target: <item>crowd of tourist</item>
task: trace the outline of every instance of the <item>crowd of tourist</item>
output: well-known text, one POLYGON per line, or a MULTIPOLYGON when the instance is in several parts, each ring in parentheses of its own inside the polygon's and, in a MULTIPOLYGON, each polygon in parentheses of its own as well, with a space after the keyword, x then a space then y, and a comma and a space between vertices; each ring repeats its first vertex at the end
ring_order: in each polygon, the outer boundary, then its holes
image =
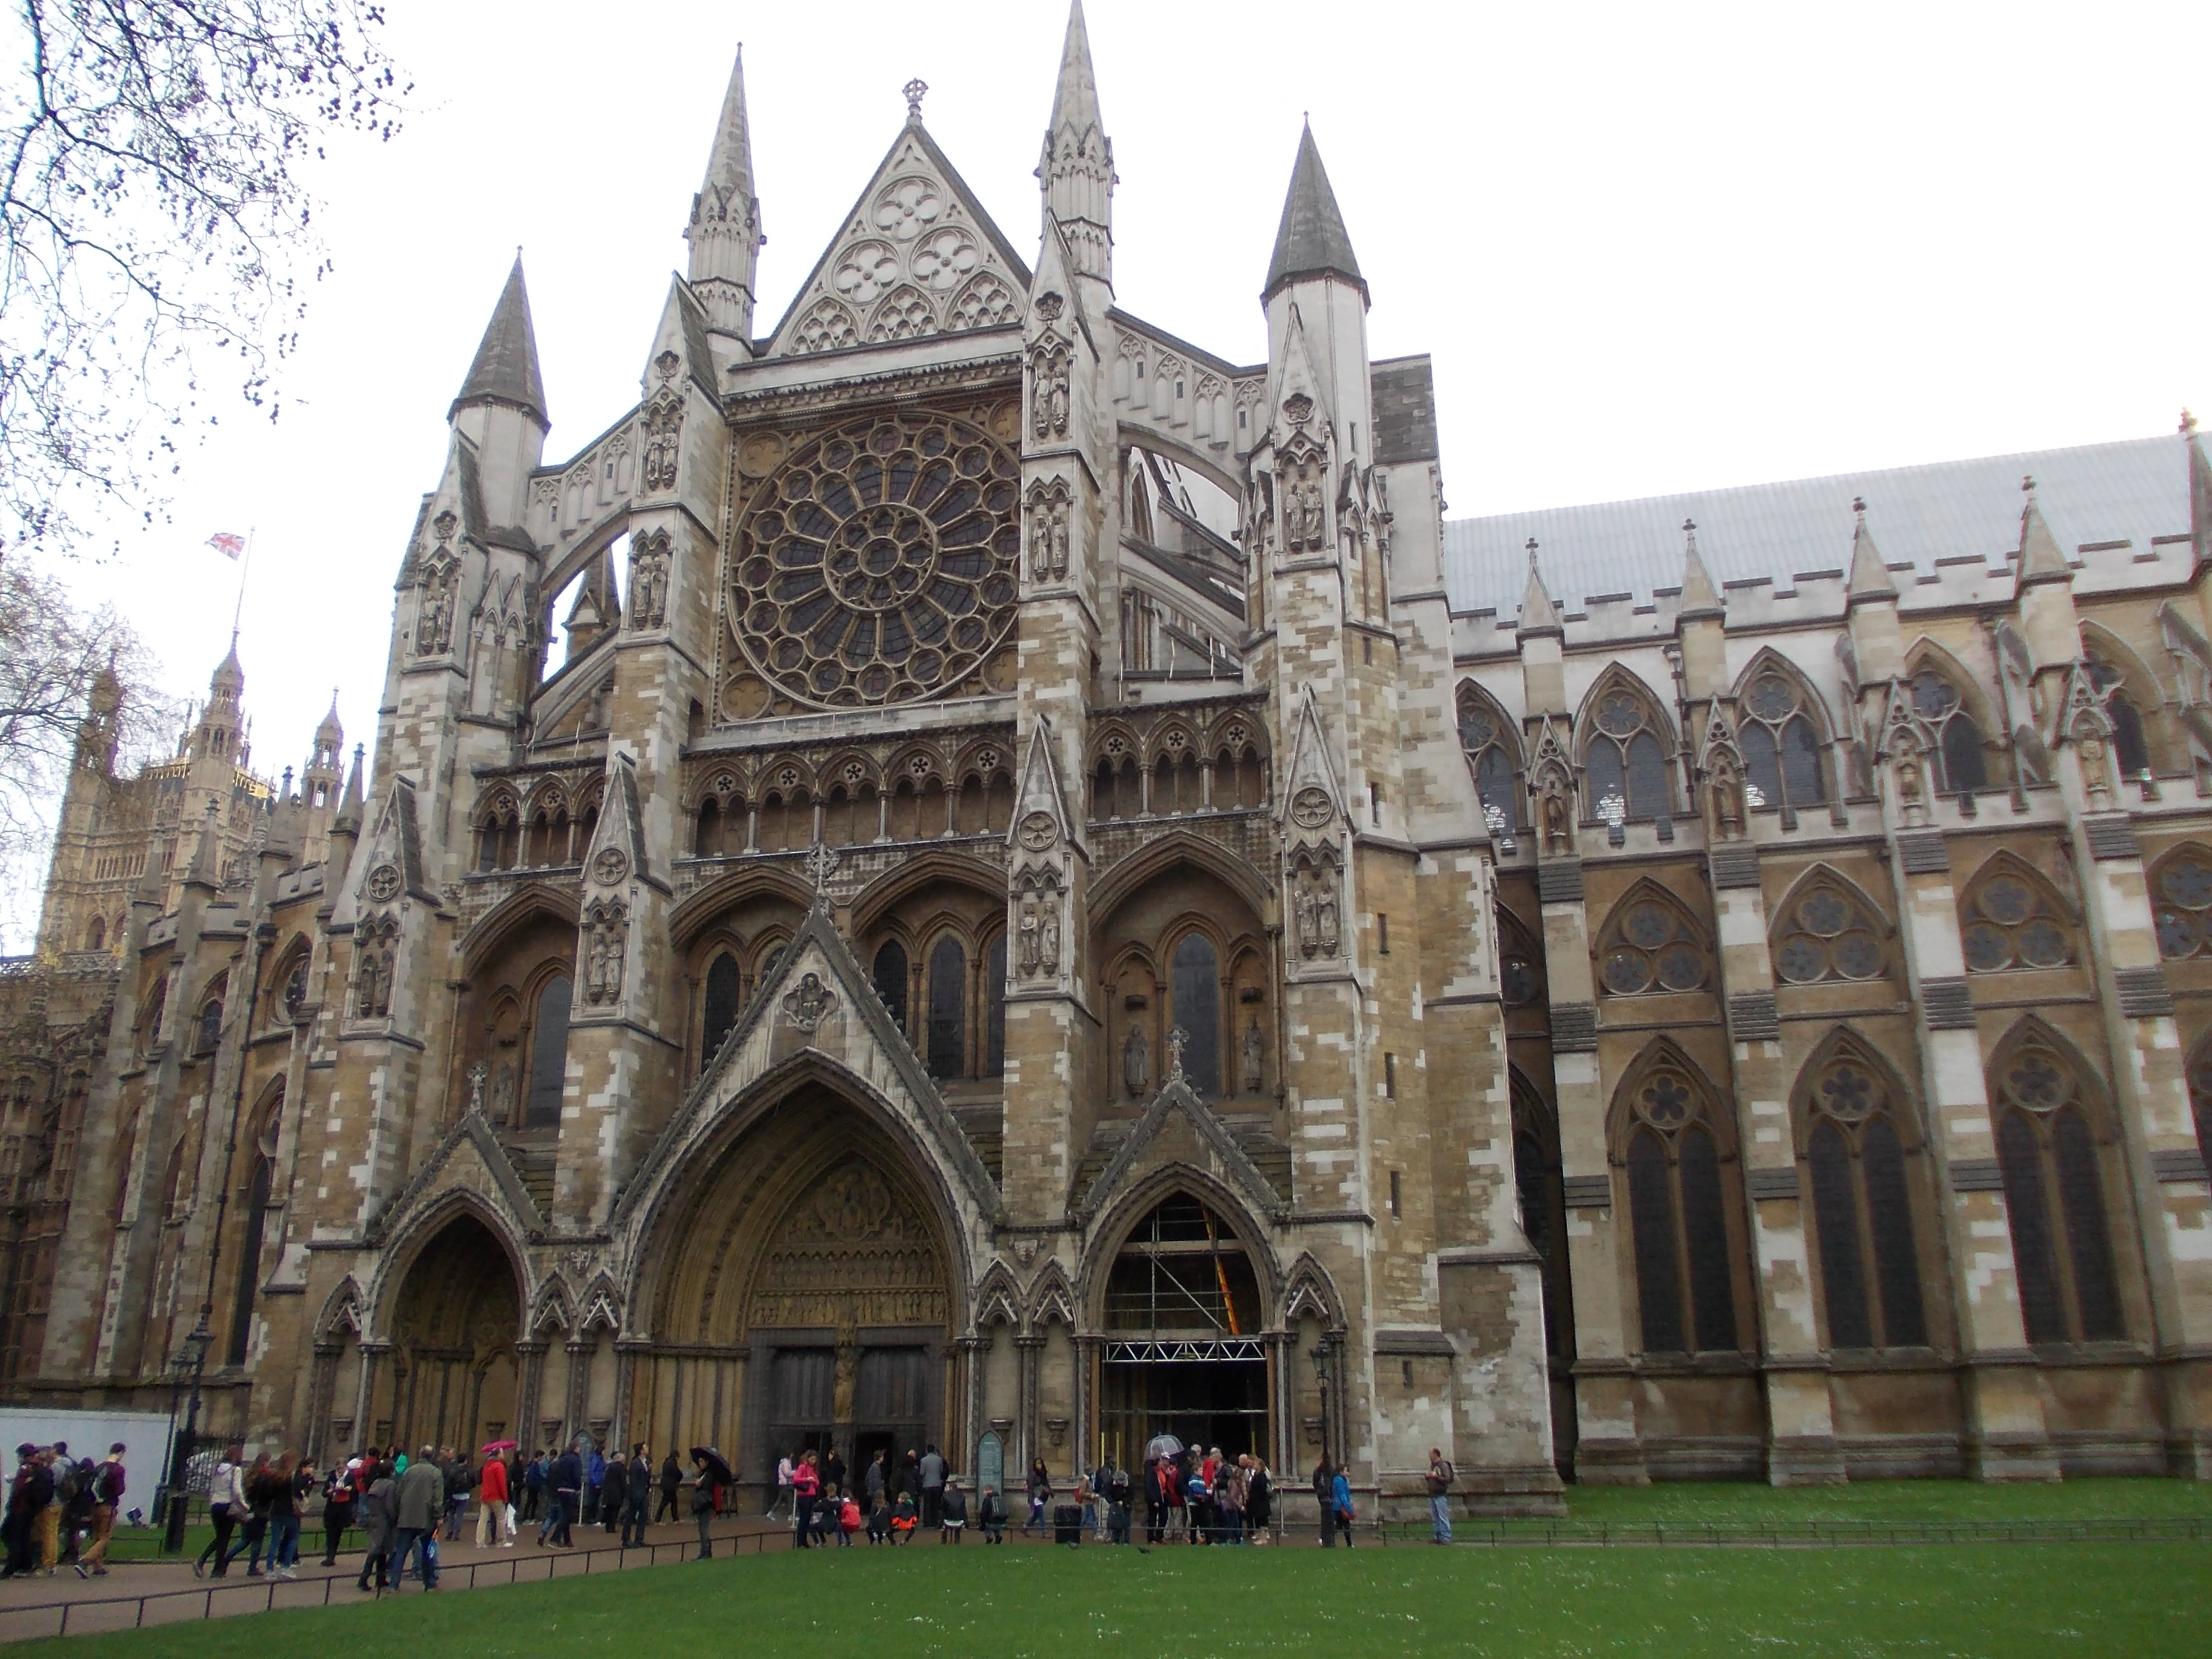
POLYGON ((106 1559, 116 1518, 127 1487, 125 1443, 114 1443, 104 1460, 75 1459, 65 1441, 44 1447, 26 1442, 16 1448, 16 1466, 9 1481, 4 1512, 0 1514, 0 1543, 5 1544, 0 1577, 54 1576, 61 1565, 70 1565, 81 1578, 107 1574, 106 1559))

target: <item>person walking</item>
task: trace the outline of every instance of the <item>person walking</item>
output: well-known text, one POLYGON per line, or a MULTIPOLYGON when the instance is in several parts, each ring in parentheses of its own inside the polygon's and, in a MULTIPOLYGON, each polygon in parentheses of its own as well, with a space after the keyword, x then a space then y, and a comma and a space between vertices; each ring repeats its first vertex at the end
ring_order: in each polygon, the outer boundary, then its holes
POLYGON ((1034 1527, 1042 1525, 1048 1529, 1050 1525, 1048 1510, 1052 1497, 1052 1479, 1042 1457, 1034 1461, 1027 1478, 1026 1494, 1029 1504, 1029 1512, 1021 1529, 1026 1536, 1034 1527))
POLYGON ((546 1490, 550 1461, 548 1454, 542 1450, 532 1457, 524 1478, 524 1497, 521 1519, 526 1521, 538 1520, 546 1490))
POLYGON ((647 1518, 653 1502, 654 1472, 647 1442, 635 1443, 628 1468, 622 1541, 623 1547, 645 1547, 647 1518))
POLYGON ((943 1498, 947 1473, 946 1462, 933 1443, 928 1446, 918 1467, 921 1488, 921 1525, 926 1529, 941 1529, 943 1498))
POLYGON ((1245 1528, 1247 1535, 1255 1546, 1270 1543, 1273 1494, 1272 1479, 1263 1462, 1254 1455, 1247 1454, 1241 1461, 1245 1464, 1245 1528))
POLYGON ((585 1464, 581 1518, 583 1523, 588 1526, 597 1520, 603 1497, 606 1461, 595 1440, 586 1438, 579 1441, 580 1452, 586 1445, 590 1449, 585 1464))
POLYGON ((8 1545, 6 1576, 26 1577, 39 1572, 38 1520, 52 1504, 55 1486, 46 1453, 37 1445, 27 1442, 17 1448, 18 1466, 9 1488, 4 1526, 8 1545))
POLYGON ((1449 1492, 1455 1476, 1454 1467, 1438 1448, 1432 1448, 1425 1478, 1432 1523, 1432 1541, 1439 1546, 1450 1544, 1453 1537, 1449 1508, 1449 1492))
POLYGON ((672 1447, 659 1473, 659 1503, 653 1516, 654 1522, 678 1518, 677 1498, 682 1482, 682 1470, 675 1451, 672 1447))
POLYGON ((445 1537, 447 1541, 459 1542, 471 1492, 477 1481, 477 1473, 471 1466, 465 1449, 455 1449, 443 1461, 447 1481, 445 1537))
POLYGON ((1312 1480, 1312 1489, 1319 1512, 1322 1547, 1334 1547, 1336 1529, 1336 1508, 1334 1499, 1334 1471, 1325 1451, 1316 1465, 1312 1480))
POLYGON ((112 1443, 107 1458, 96 1467, 90 1485, 93 1510, 91 1543, 75 1565, 80 1578, 94 1575, 106 1576, 105 1559, 112 1536, 115 1516, 127 1486, 125 1465, 125 1444, 119 1442, 112 1443))
POLYGON ((325 1484, 323 1520, 325 1534, 325 1553, 322 1565, 327 1567, 335 1566, 337 1553, 346 1530, 352 1525, 357 1501, 356 1474, 358 1463, 349 1462, 334 1467, 325 1484))
POLYGON ((478 1547, 513 1547, 514 1528, 509 1502, 509 1477, 506 1462, 495 1455, 484 1460, 478 1490, 479 1504, 475 1540, 478 1547))
POLYGON ((578 1516, 585 1478, 584 1461, 580 1449, 584 1442, 580 1439, 555 1461, 550 1478, 550 1494, 546 1532, 540 1540, 561 1547, 573 1547, 572 1527, 578 1516))
POLYGON ((396 1535, 396 1480, 390 1462, 380 1460, 361 1472, 367 1483, 361 1502, 362 1522, 365 1535, 365 1554, 357 1587, 363 1592, 370 1591, 373 1575, 375 1589, 380 1592, 391 1585, 390 1564, 396 1535))
POLYGON ((295 1455, 287 1449, 276 1468, 270 1488, 270 1543, 268 1559, 271 1575, 289 1580, 295 1578, 299 1540, 307 1498, 314 1491, 316 1485, 312 1461, 295 1462, 295 1455))
POLYGON ((244 1479, 246 1505, 236 1551, 247 1560, 246 1577, 263 1577, 262 1551, 269 1529, 271 1500, 270 1488, 271 1479, 270 1458, 266 1452, 257 1453, 244 1479))
POLYGON ((812 1516, 820 1487, 814 1452, 808 1450, 803 1454, 793 1473, 794 1512, 794 1543, 796 1547, 805 1548, 810 1546, 812 1516))
POLYGON ((711 1559, 710 1524, 715 1512, 714 1488, 707 1458, 703 1450, 695 1450, 695 1483, 691 1508, 697 1529, 699 1549, 696 1559, 702 1561, 711 1559))
POLYGON ((780 1457, 776 1468, 776 1491, 769 1509, 763 1516, 764 1520, 775 1520, 778 1509, 789 1498, 795 1503, 794 1479, 796 1466, 791 1455, 787 1454, 780 1457))
POLYGON ((213 1577, 225 1577, 230 1558, 229 1540, 246 1510, 242 1446, 232 1446, 217 1463, 210 1480, 210 1513, 216 1536, 194 1561, 195 1577, 207 1577, 212 1563, 213 1577))
POLYGON ((866 1507, 872 1514, 878 1503, 888 1501, 887 1484, 890 1475, 888 1449, 879 1449, 864 1474, 864 1496, 866 1507))
POLYGON ((1353 1526, 1355 1512, 1346 1472, 1340 1466, 1335 1470, 1332 1484, 1332 1499, 1337 1528, 1342 1535, 1346 1548, 1352 1547, 1354 1540, 1353 1526))
POLYGON ((446 1505, 446 1477, 439 1467, 435 1448, 425 1444, 397 1483, 396 1503, 397 1531, 390 1581, 395 1593, 404 1585, 410 1554, 418 1555, 424 1590, 436 1590, 438 1574, 437 1534, 446 1505))

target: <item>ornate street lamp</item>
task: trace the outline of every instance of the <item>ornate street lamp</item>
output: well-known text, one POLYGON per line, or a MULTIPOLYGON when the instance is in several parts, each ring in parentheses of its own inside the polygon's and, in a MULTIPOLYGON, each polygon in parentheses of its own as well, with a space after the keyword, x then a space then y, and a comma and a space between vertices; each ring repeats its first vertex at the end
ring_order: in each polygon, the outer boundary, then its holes
POLYGON ((173 1455, 168 1488, 168 1508, 162 1548, 165 1554, 179 1554, 184 1549, 187 1518, 189 1459, 196 1434, 203 1372, 212 1338, 206 1323, 206 1309, 203 1307, 199 1319, 173 1358, 170 1366, 174 1380, 172 1407, 173 1455), (180 1436, 175 1430, 176 1404, 188 1385, 190 1391, 185 1427, 180 1436))

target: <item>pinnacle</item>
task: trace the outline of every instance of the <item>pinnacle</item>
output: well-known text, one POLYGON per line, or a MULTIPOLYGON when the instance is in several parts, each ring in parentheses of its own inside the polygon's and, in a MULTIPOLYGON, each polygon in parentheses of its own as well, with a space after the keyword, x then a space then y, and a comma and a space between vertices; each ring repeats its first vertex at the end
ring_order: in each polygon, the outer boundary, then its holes
POLYGON ((1263 300, 1288 283, 1303 276, 1335 275, 1348 279, 1365 291, 1365 285, 1310 125, 1303 131, 1263 293, 1263 300))
POLYGON ((1054 135, 1070 129, 1079 136, 1087 129, 1104 132, 1081 0, 1072 0, 1052 111, 1047 131, 1054 135))
POLYGON ((1897 587, 1875 544, 1866 523, 1866 507, 1863 497, 1854 500, 1856 523, 1848 590, 1848 600, 1897 597, 1897 587))
POLYGON ((480 401, 515 407, 533 416, 541 426, 550 426, 520 249, 453 409, 480 401))
POLYGON ((702 220, 715 223, 732 208, 741 216, 750 208, 754 193, 750 161, 748 117, 741 45, 738 47, 703 180, 701 202, 686 239, 695 234, 702 220))
POLYGON ((2025 582, 2070 580, 2071 571, 2037 503, 2033 477, 2023 478, 2022 489, 2026 497, 2021 520, 2021 538, 2018 555, 2018 580, 2025 582))
POLYGON ((1527 544, 1528 569, 1516 633, 1522 635, 1540 633, 1563 633, 1563 626, 1557 607, 1544 583, 1537 562, 1537 541, 1531 536, 1527 544))
POLYGON ((1684 618, 1721 615, 1723 610, 1720 596, 1698 550, 1695 521, 1686 520, 1683 528, 1686 540, 1685 565, 1678 614, 1684 618))

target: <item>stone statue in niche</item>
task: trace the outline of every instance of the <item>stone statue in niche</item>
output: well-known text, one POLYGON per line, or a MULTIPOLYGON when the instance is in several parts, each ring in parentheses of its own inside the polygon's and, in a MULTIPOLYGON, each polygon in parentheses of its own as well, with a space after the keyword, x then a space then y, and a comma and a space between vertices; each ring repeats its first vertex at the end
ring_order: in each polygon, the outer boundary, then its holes
POLYGON ((1133 1024, 1122 1049, 1122 1068, 1125 1090, 1131 1098, 1139 1097, 1148 1086, 1150 1076, 1149 1044, 1141 1024, 1133 1024))
POLYGON ((833 1421, 848 1422, 852 1420, 857 1380, 857 1349, 850 1340, 841 1340, 836 1351, 833 1405, 833 1421))
POLYGON ((1324 866, 1314 872, 1316 901, 1316 926, 1322 953, 1333 957, 1340 953, 1340 938, 1339 896, 1334 872, 1324 866))
POLYGON ((644 463, 644 488, 651 492, 672 489, 677 481, 679 458, 678 443, 684 416, 684 400, 672 391, 662 395, 647 410, 645 422, 644 463))
POLYGON ((1041 489, 1032 498, 1030 517, 1030 569, 1032 580, 1041 581, 1065 580, 1069 568, 1069 507, 1064 491, 1056 480, 1052 489, 1041 489))
POLYGON ((1169 1064, 1165 1082, 1172 1084, 1184 1082, 1183 1052, 1189 1041, 1189 1034, 1180 1024, 1170 1026, 1166 1040, 1169 1054, 1169 1064))
POLYGON ((512 1062, 503 1061, 494 1073, 490 1097, 490 1118, 495 1124, 509 1125, 513 1116, 515 1095, 515 1069, 512 1062))
POLYGON ((2106 763, 2106 746, 2102 738, 2095 735, 2086 735, 2079 739, 2077 746, 2080 763, 2085 784, 2093 805, 2102 808, 2110 805, 2111 789, 2106 763))
POLYGON ((1723 758, 1716 761, 1713 769, 1711 787, 1716 823, 1718 832, 1723 839, 1733 839, 1741 834, 1743 827, 1745 805, 1742 788, 1731 763, 1723 758))
POLYGON ((1323 548, 1325 514, 1318 469, 1312 462, 1300 462, 1286 480, 1285 500, 1285 530, 1286 548, 1292 553, 1321 551, 1323 548))
POLYGON ((1040 969, 1040 922, 1037 895, 1031 893, 1024 896, 1020 906, 1018 927, 1018 943, 1017 957, 1019 970, 1024 976, 1034 976, 1040 969))
POLYGON ((1259 1017, 1255 1014, 1251 1018, 1243 1035, 1241 1049, 1241 1087, 1243 1093, 1255 1094, 1261 1091, 1264 1080, 1264 1036, 1259 1017))
POLYGON ((1066 434, 1068 425, 1069 394, 1068 355, 1066 347, 1059 346, 1038 352, 1033 361, 1031 418, 1033 435, 1041 440, 1066 434))
POLYGON ((433 564, 423 586, 416 643, 417 654, 434 654, 447 649, 454 611, 454 569, 449 559, 441 559, 433 564))
POLYGON ((1571 845, 1571 817, 1564 781, 1555 774, 1545 780, 1540 801, 1540 811, 1545 851, 1556 853, 1569 851, 1571 845))
POLYGON ((589 914, 589 937, 586 950, 586 1001, 594 1006, 618 1002, 622 997, 627 938, 627 908, 620 901, 606 901, 592 906, 589 914))
POLYGON ((634 629, 656 628, 665 624, 671 540, 666 531, 655 530, 634 538, 631 548, 629 622, 634 629))
POLYGON ((1893 768, 1893 775, 1899 807, 1907 823, 1918 825, 1925 817, 1922 764, 1917 751, 1908 748, 1901 750, 1893 768))
POLYGON ((1294 880, 1293 907, 1297 940, 1302 954, 1309 958, 1315 957, 1320 949, 1317 907, 1316 896, 1309 882, 1301 875, 1294 880))
POLYGON ((1041 915, 1038 938, 1039 972, 1046 977, 1056 977, 1060 970, 1061 931, 1060 908, 1058 893, 1048 890, 1041 898, 1041 915))

